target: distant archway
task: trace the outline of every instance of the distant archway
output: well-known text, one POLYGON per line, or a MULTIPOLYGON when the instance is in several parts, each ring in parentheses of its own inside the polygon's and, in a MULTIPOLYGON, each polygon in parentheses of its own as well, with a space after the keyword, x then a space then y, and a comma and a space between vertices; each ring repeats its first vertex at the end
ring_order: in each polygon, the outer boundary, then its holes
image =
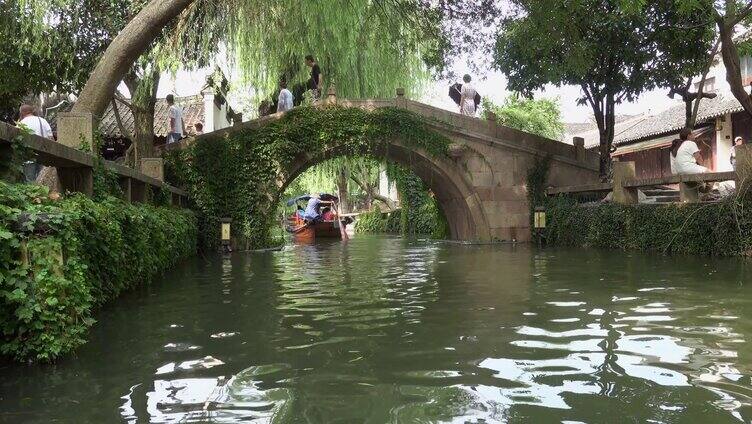
POLYGON ((423 150, 395 140, 382 145, 356 152, 346 152, 340 149, 331 149, 315 155, 299 155, 281 169, 277 179, 278 195, 282 194, 290 183, 306 170, 329 159, 350 155, 365 154, 395 162, 413 171, 433 193, 447 220, 451 238, 457 240, 490 240, 489 226, 480 204, 480 200, 472 185, 467 179, 460 166, 448 158, 438 157, 423 150))

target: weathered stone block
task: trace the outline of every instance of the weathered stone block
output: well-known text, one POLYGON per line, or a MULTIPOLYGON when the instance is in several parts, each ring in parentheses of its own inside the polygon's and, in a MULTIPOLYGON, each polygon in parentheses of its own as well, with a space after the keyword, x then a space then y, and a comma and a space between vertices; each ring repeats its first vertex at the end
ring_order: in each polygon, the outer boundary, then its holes
POLYGON ((58 114, 57 123, 57 130, 58 142, 67 146, 79 149, 86 144, 93 152, 94 144, 94 136, 95 122, 94 117, 91 113, 71 112, 62 112, 58 114))
POLYGON ((121 189, 123 193, 123 199, 128 202, 132 202, 132 192, 131 188, 132 186, 132 182, 131 178, 127 177, 121 177, 119 180, 119 184, 121 189))
POLYGON ((631 162, 617 162, 613 163, 613 196, 614 202, 622 204, 634 204, 638 203, 638 196, 637 189, 624 187, 622 185, 626 180, 635 178, 636 174, 634 162, 630 161, 631 162))
POLYGON ((156 179, 160 181, 164 181, 164 162, 162 158, 141 158, 141 172, 146 175, 156 179))

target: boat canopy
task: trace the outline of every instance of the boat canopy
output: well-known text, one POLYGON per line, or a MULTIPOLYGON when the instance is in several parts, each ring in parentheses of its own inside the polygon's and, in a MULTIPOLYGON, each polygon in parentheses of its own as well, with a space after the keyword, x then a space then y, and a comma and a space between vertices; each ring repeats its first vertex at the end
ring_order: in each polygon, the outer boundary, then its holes
MULTIPOLYGON (((311 199, 312 195, 308 194, 309 195, 303 195, 290 199, 286 202, 287 206, 292 206, 299 201, 304 201, 306 202, 311 199)), ((325 193, 320 193, 319 198, 324 201, 335 201, 333 202, 339 201, 337 197, 331 194, 325 193)))

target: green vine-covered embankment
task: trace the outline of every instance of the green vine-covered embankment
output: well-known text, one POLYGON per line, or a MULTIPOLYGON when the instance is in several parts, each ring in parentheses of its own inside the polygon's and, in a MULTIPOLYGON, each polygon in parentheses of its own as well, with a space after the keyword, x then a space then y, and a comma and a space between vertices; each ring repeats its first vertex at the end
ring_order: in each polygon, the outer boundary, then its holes
POLYGON ((752 255, 752 202, 743 202, 737 198, 730 198, 719 203, 695 204, 640 205, 630 206, 608 203, 581 206, 571 199, 557 197, 548 199, 545 203, 547 223, 544 235, 548 243, 566 246, 584 246, 660 252, 665 253, 680 253, 719 256, 752 255))
POLYGON ((575 200, 564 196, 548 197, 544 194, 548 164, 545 160, 538 163, 528 175, 529 198, 531 205, 544 206, 546 214, 546 227, 542 235, 549 245, 608 248, 627 250, 652 251, 666 253, 698 254, 712 256, 752 256, 752 198, 734 195, 715 203, 622 205, 614 203, 600 203, 580 204, 575 200))
POLYGON ((197 234, 196 220, 192 212, 186 210, 129 203, 109 195, 98 196, 96 200, 78 194, 54 201, 43 186, 12 184, 0 181, 0 354, 19 360, 50 361, 74 349, 85 342, 85 335, 93 323, 92 313, 98 307, 134 285, 146 282, 181 259, 195 253, 197 234))
POLYGON ((449 139, 431 129, 422 118, 410 112, 395 108, 381 108, 371 111, 355 108, 329 107, 300 107, 289 112, 281 119, 256 128, 248 128, 220 137, 202 138, 185 150, 172 152, 166 155, 167 179, 173 184, 185 187, 189 191, 198 215, 202 245, 211 247, 219 240, 219 219, 225 217, 232 218, 233 236, 242 248, 268 247, 279 242, 271 238, 270 227, 279 224, 279 217, 274 214, 281 193, 280 180, 289 183, 287 173, 295 161, 305 156, 309 166, 335 156, 356 156, 370 153, 378 147, 388 148, 389 143, 398 141, 404 145, 423 149, 432 155, 443 156, 447 154, 449 139))
POLYGON ((403 236, 428 236, 435 239, 445 239, 449 237, 448 223, 436 199, 429 195, 429 190, 417 176, 405 167, 390 163, 387 167, 389 178, 395 181, 400 200, 401 210, 384 214, 378 210, 359 215, 355 228, 356 233, 365 234, 399 234, 403 236))

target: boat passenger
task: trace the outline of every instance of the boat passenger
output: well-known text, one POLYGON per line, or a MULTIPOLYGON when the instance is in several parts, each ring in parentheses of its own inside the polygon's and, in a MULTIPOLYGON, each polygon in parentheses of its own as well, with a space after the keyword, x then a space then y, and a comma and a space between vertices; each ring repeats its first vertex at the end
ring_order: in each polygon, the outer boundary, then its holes
POLYGON ((326 207, 328 208, 324 208, 321 215, 322 215, 322 219, 325 221, 334 221, 335 219, 335 215, 331 209, 331 208, 326 207))
POLYGON ((307 204, 305 211, 303 215, 304 220, 314 222, 320 219, 319 209, 320 201, 320 195, 312 195, 307 204))

